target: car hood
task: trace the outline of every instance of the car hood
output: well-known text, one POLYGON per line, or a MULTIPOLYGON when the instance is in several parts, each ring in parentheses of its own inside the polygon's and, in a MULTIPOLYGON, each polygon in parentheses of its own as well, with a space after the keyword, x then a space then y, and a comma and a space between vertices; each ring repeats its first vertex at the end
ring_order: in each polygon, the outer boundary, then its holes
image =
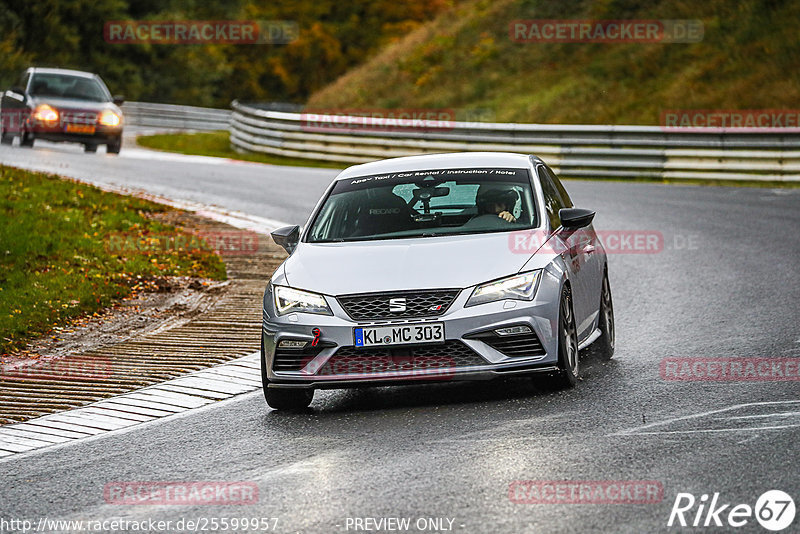
POLYGON ((285 281, 293 287, 331 295, 385 291, 438 288, 464 288, 517 273, 532 255, 515 253, 509 245, 511 233, 502 233, 358 242, 317 244, 301 243, 284 264, 285 281))
POLYGON ((32 97, 30 101, 33 107, 42 104, 47 104, 58 110, 77 110, 95 112, 100 112, 104 110, 109 109, 121 115, 121 109, 112 102, 97 102, 86 100, 68 99, 49 96, 42 96, 40 97, 32 97))

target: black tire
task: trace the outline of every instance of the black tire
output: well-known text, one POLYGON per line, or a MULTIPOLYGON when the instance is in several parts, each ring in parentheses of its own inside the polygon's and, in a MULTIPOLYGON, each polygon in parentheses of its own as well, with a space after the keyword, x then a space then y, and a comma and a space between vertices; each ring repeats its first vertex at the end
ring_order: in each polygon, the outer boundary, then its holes
POLYGON ((97 150, 97 145, 95 144, 90 144, 88 143, 84 145, 84 152, 89 153, 95 153, 97 150))
POLYGON ((308 408, 313 399, 314 393, 314 389, 288 389, 266 388, 264 393, 267 404, 272 408, 278 410, 299 411, 308 408))
POLYGON ((108 154, 119 154, 121 149, 122 143, 122 139, 118 137, 115 141, 107 143, 107 148, 106 150, 108 154))
POLYGON ((12 145, 14 136, 10 134, 6 133, 5 129, 0 128, 0 144, 5 145, 12 145))
POLYGON ((592 343, 590 353, 598 358, 606 361, 611 359, 614 355, 615 343, 615 328, 613 308, 613 304, 607 272, 604 275, 601 291, 600 315, 598 327, 601 332, 600 337, 592 343))
POLYGON ((562 290, 559 310, 558 333, 558 364, 559 370, 554 378, 556 386, 561 389, 571 388, 576 385, 580 374, 577 332, 573 310, 570 287, 565 286, 562 290))
POLYGON ((20 134, 20 146, 22 147, 29 148, 33 147, 34 143, 34 137, 23 130, 20 134))
POLYGON ((272 408, 278 410, 297 411, 305 409, 313 402, 314 389, 284 389, 268 388, 269 384, 264 353, 263 336, 261 342, 261 372, 263 391, 266 402, 272 408))

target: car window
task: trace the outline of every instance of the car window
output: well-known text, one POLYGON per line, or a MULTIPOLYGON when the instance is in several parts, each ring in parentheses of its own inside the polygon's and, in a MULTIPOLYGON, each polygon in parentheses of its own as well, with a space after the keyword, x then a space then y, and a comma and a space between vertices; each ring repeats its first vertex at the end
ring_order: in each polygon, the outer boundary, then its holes
MULTIPOLYGON (((430 199, 430 206, 445 210, 461 210, 475 206, 476 198, 479 187, 479 184, 465 183, 458 183, 454 181, 448 181, 440 184, 440 187, 447 187, 451 190, 447 196, 439 197, 434 197, 430 199)), ((413 191, 417 188, 416 184, 401 184, 393 188, 393 192, 404 199, 407 203, 412 201, 413 197, 413 191)), ((519 203, 515 206, 519 208, 519 203)))
POLYGON ((556 229, 561 225, 559 214, 559 210, 565 206, 560 194, 545 167, 540 165, 537 169, 542 187, 544 197, 545 207, 552 231, 556 229))
POLYGON ((16 84, 16 86, 25 90, 27 89, 28 80, 30 75, 30 73, 26 71, 27 72, 23 72, 16 84))
POLYGON ((351 241, 424 237, 452 234, 465 234, 508 231, 531 228, 538 225, 528 169, 440 169, 358 177, 338 181, 312 223, 307 238, 312 242, 351 241))
POLYGON ((110 101, 110 96, 106 88, 97 79, 71 75, 50 73, 35 73, 32 80, 30 94, 34 96, 47 96, 103 102, 110 101))
POLYGON ((562 201, 563 207, 570 208, 574 206, 566 190, 561 182, 554 172, 549 167, 545 165, 545 169, 549 177, 552 181, 556 188, 562 201))

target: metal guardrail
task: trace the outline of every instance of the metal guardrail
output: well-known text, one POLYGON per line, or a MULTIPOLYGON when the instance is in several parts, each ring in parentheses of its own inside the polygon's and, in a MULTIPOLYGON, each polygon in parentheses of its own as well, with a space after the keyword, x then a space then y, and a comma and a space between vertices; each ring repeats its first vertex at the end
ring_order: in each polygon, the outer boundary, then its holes
POLYGON ((567 177, 652 178, 781 181, 800 181, 800 135, 794 131, 745 132, 712 128, 667 131, 657 126, 564 125, 464 122, 428 123, 422 128, 392 128, 387 129, 348 127, 341 124, 349 119, 355 127, 364 119, 356 117, 327 119, 316 116, 312 125, 307 116, 296 112, 279 111, 233 101, 230 123, 230 141, 235 150, 310 159, 349 163, 360 163, 385 158, 430 153, 462 151, 503 151, 535 154, 547 162, 560 174, 567 177))
POLYGON ((122 107, 125 118, 126 125, 169 130, 198 130, 207 131, 228 129, 231 114, 231 110, 187 106, 138 102, 125 102, 122 107))

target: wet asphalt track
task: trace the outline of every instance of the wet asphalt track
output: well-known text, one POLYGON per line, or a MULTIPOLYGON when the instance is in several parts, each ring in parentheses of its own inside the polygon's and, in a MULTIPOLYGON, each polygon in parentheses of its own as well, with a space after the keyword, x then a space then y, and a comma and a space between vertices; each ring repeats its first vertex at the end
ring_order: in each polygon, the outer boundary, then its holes
MULTIPOLYGON (((308 414, 269 412, 259 392, 210 407, 114 434, 0 462, 0 519, 167 520, 231 517, 278 518, 277 532, 347 532, 347 518, 408 517, 415 533, 417 518, 451 518, 454 532, 630 532, 680 531, 666 526, 677 492, 719 494, 720 503, 755 505, 757 497, 770 488, 787 491, 800 506, 800 478, 796 469, 800 452, 800 381, 687 382, 661 379, 659 362, 668 357, 735 357, 800 358, 800 191, 569 181, 565 183, 577 206, 598 210, 595 225, 599 230, 656 230, 664 235, 664 250, 654 254, 614 254, 609 260, 617 323, 617 354, 611 362, 584 361, 584 379, 573 391, 543 391, 528 379, 341 391, 319 392, 308 414), (259 486, 258 504, 234 506, 124 506, 105 503, 102 488, 111 481, 253 481, 259 486), (516 504, 509 499, 509 484, 516 480, 651 480, 663 483, 663 501, 652 504, 516 504)), ((145 190, 174 198, 209 203, 291 223, 302 223, 335 171, 245 164, 212 163, 196 158, 156 158, 146 151, 124 150, 121 157, 85 154, 75 147, 49 145, 28 150, 0 146, 0 162, 145 190)), ((746 526, 703 529, 712 532, 765 532, 752 517, 746 526)), ((800 517, 785 532, 800 532, 800 517)), ((696 507, 685 517, 693 521, 696 507)))

